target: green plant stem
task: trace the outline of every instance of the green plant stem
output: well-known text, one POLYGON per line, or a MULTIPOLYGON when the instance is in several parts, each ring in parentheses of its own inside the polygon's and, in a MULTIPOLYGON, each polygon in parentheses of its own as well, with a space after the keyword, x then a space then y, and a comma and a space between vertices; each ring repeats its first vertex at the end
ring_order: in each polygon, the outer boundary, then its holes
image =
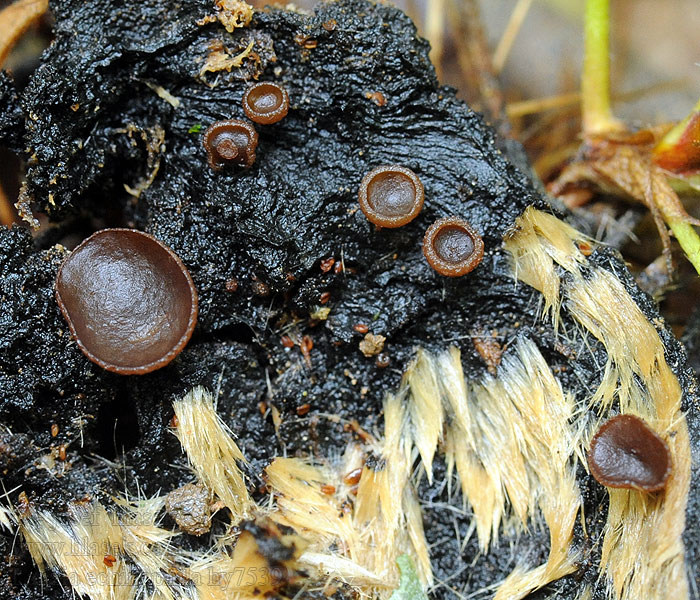
POLYGON ((687 257, 700 276, 700 240, 692 225, 677 217, 671 218, 665 220, 673 232, 680 245, 687 257))
POLYGON ((620 124, 613 116, 611 108, 610 90, 609 59, 609 0, 587 0, 584 23, 585 39, 584 60, 581 84, 582 100, 583 132, 587 135, 599 134, 620 129, 620 124))

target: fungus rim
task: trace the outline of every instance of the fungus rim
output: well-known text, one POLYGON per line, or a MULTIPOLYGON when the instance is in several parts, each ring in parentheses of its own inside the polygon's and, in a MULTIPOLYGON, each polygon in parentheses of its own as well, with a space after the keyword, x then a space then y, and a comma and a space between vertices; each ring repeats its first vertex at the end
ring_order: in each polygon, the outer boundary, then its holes
MULTIPOLYGON (((202 143, 207 154, 208 163, 212 170, 218 171, 228 164, 236 164, 242 167, 247 168, 251 167, 254 163, 256 159, 256 151, 259 139, 258 133, 254 126, 243 119, 227 119, 216 121, 211 124, 205 131, 203 135, 202 143), (233 158, 229 159, 222 158, 218 149, 212 143, 215 136, 222 133, 226 133, 225 129, 235 128, 246 131, 248 142, 246 146, 242 148, 245 160, 240 160, 240 154, 233 158)), ((240 150, 241 146, 235 146, 240 150)))
POLYGON ((181 259, 171 248, 151 234, 136 229, 124 228, 106 228, 94 232, 80 243, 66 256, 58 269, 54 283, 55 297, 62 314, 67 323, 73 339, 83 354, 91 361, 107 371, 122 375, 135 375, 146 374, 164 367, 180 354, 190 340, 197 322, 199 309, 197 291, 190 273, 181 259), (60 282, 64 268, 74 254, 101 235, 114 232, 134 234, 140 236, 157 245, 175 264, 179 272, 183 275, 190 293, 190 305, 188 321, 183 333, 167 353, 160 358, 143 365, 133 367, 116 365, 100 358, 87 348, 78 335, 74 322, 61 295, 60 282))
MULTIPOLYGON (((656 492, 664 489, 673 470, 673 463, 669 447, 666 441, 662 438, 640 417, 630 414, 619 414, 602 423, 591 440, 587 455, 587 463, 591 473, 595 480, 605 487, 620 489, 632 489, 644 492, 656 492), (664 472, 660 479, 652 485, 641 485, 629 478, 613 480, 602 473, 594 457, 596 449, 601 439, 610 428, 621 426, 627 428, 631 424, 641 429, 648 438, 654 440, 658 447, 663 449, 663 453, 666 463, 664 472)), ((644 451, 650 450, 647 446, 644 451)))
POLYGON ((289 95, 286 89, 277 83, 269 81, 261 81, 247 88, 243 96, 242 101, 243 108, 246 116, 254 122, 259 124, 266 125, 277 123, 287 116, 290 105, 289 95), (275 95, 280 102, 273 110, 262 112, 254 109, 253 105, 250 100, 250 94, 264 88, 271 88, 280 93, 275 95))
POLYGON ((431 267, 440 274, 447 277, 459 277, 467 274, 474 270, 482 261, 484 253, 484 246, 483 239, 467 220, 453 216, 439 219, 432 224, 426 231, 422 245, 424 256, 431 267), (467 258, 459 262, 448 261, 439 255, 434 245, 437 237, 445 228, 458 229, 467 234, 472 242, 473 248, 467 258))
POLYGON ((409 168, 398 165, 383 165, 375 168, 365 174, 361 181, 358 193, 358 200, 362 211, 370 222, 381 228, 396 228, 404 226, 414 220, 422 210, 425 196, 424 187, 416 173, 409 168), (412 184, 414 191, 413 205, 409 213, 399 216, 387 216, 377 212, 370 202, 369 185, 380 175, 387 173, 398 173, 406 177, 412 184))

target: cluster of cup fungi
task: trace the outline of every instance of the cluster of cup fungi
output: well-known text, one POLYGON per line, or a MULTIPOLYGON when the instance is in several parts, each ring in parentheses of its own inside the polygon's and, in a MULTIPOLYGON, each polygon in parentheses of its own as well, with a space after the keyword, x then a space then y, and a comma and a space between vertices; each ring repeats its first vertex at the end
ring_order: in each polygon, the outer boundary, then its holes
MULTIPOLYGON (((253 165, 256 157, 255 153, 258 142, 258 134, 253 125, 241 119, 228 119, 213 123, 204 133, 203 144, 208 156, 209 165, 214 170, 219 170, 227 164, 234 164, 247 168, 253 165)), ((277 123, 287 115, 289 108, 289 97, 285 88, 270 82, 259 82, 248 88, 243 97, 243 108, 246 115, 254 123, 265 125, 277 123)))
MULTIPOLYGON (((397 228, 407 224, 420 214, 424 201, 424 186, 415 173, 406 167, 395 165, 377 167, 365 175, 361 182, 358 196, 360 207, 368 220, 379 228, 397 228)), ((438 220, 428 229, 423 242, 423 252, 430 266, 443 276, 458 277, 470 272, 482 261, 484 249, 483 240, 466 220, 454 216, 438 220)), ((249 168, 254 162, 258 139, 257 130, 249 123, 238 118, 215 122, 205 131, 203 142, 211 169, 219 170, 227 163, 249 168)), ((255 123, 265 125, 276 123, 287 115, 289 108, 289 96, 284 88, 272 82, 260 82, 248 88, 243 97, 243 109, 248 118, 255 123)))
MULTIPOLYGON (((195 328, 198 312, 197 292, 187 268, 171 249, 151 235, 136 230, 116 228, 98 231, 78 245, 60 266, 56 281, 57 302, 81 351, 92 361, 108 371, 124 375, 145 374, 167 365, 185 348, 195 328)), ((643 420, 631 415, 618 415, 604 423, 592 439, 588 456, 589 468, 595 479, 605 486, 655 492, 664 488, 671 472, 671 461, 668 446, 643 420)), ((364 176, 359 187, 358 204, 368 220, 379 228, 397 228, 410 223, 421 212, 425 197, 423 184, 414 172, 404 166, 390 165, 375 168, 364 176)), ((431 267, 445 277, 460 277, 474 270, 483 259, 484 247, 483 240, 467 221, 458 217, 440 218, 427 229, 422 244, 423 253, 431 267)), ((254 163, 258 134, 253 125, 241 119, 230 119, 213 123, 204 133, 203 142, 211 168, 218 171, 228 163, 248 168, 254 163)), ((244 112, 253 123, 268 125, 283 120, 289 109, 289 96, 284 88, 274 83, 262 82, 249 87, 243 98, 244 112)))
MULTIPOLYGON (((179 257, 168 247, 151 235, 132 229, 115 228, 101 230, 90 236, 74 249, 61 265, 56 278, 56 298, 61 311, 79 348, 90 360, 106 370, 123 375, 145 374, 166 366, 182 351, 192 336, 198 317, 198 296, 191 276, 179 257)), ((258 137, 254 126, 243 120, 231 119, 214 123, 204 133, 204 144, 211 169, 218 170, 230 162, 248 168, 254 163, 258 137)), ((289 98, 285 89, 273 83, 261 82, 249 87, 243 98, 243 110, 253 122, 266 125, 277 122, 286 116, 289 108, 289 98)))
MULTIPOLYGON (((419 214, 423 206, 425 196, 423 184, 415 173, 406 167, 395 165, 377 167, 365 175, 360 185, 358 197, 361 209, 369 221, 380 228, 396 228, 408 224, 419 214)), ((427 229, 422 246, 425 257, 431 267, 443 276, 456 277, 465 275, 473 270, 482 261, 484 250, 483 240, 467 221, 458 217, 446 217, 438 220, 427 229)))

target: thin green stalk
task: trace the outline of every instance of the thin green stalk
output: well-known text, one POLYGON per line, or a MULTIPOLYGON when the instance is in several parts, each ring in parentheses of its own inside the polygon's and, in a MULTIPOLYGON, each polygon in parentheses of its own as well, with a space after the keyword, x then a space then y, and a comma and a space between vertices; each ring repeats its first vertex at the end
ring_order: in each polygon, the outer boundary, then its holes
POLYGON ((587 0, 584 23, 585 39, 584 61, 581 84, 582 100, 583 132, 588 135, 594 135, 620 129, 620 124, 613 116, 611 108, 610 90, 609 59, 609 0, 587 0))
POLYGON ((667 219, 667 222, 687 257, 700 276, 700 240, 692 225, 676 217, 667 219))

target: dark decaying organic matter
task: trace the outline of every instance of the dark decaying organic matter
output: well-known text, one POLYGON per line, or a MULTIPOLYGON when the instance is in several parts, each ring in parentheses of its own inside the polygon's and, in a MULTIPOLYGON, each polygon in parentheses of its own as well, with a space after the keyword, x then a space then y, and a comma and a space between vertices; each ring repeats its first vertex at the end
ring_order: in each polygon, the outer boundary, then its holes
MULTIPOLYGON (((481 117, 436 82, 427 47, 406 15, 390 7, 359 0, 322 3, 311 16, 277 8, 256 13, 250 27, 228 32, 216 21, 198 24, 213 9, 209 0, 54 1, 56 39, 25 89, 16 91, 8 75, 0 75, 0 133, 3 144, 27 158, 27 194, 58 224, 35 237, 18 228, 0 230, 0 417, 10 430, 1 432, 0 470, 6 490, 21 486, 35 506, 60 513, 74 500, 88 496, 107 502, 126 486, 147 496, 191 482, 191 474, 170 429, 171 402, 199 384, 217 394, 217 409, 244 451, 251 492, 259 494, 261 469, 275 456, 341 454, 352 439, 362 445, 382 423, 382 400, 396 389, 417 345, 435 352, 457 345, 465 374, 474 381, 488 376, 488 367, 471 341, 475 330, 497 331, 506 358, 517 340, 532 340, 568 395, 581 400, 600 383, 607 355, 601 341, 583 335, 565 309, 559 321, 576 352, 562 353, 559 331, 535 315, 538 298, 528 285, 516 284, 503 241, 527 206, 552 211, 522 164, 519 147, 497 139, 481 117), (200 296, 199 330, 175 362, 141 377, 120 377, 89 362, 72 341, 53 295, 53 281, 67 250, 56 244, 83 230, 86 219, 144 230, 172 248, 189 270, 200 296), (271 128, 261 126, 254 164, 212 170, 199 131, 220 120, 245 119, 242 98, 253 76, 275 77, 292 99, 287 117, 271 128), (376 229, 357 208, 357 184, 374 166, 385 164, 409 165, 423 183, 428 201, 415 219, 399 229, 376 229), (468 277, 444 278, 423 259, 420 242, 431 222, 458 214, 483 235, 483 261, 468 277), (203 71, 213 47, 244 50, 252 43, 250 56, 229 70, 203 71), (358 322, 386 340, 380 356, 364 356, 359 349, 358 322), (66 443, 67 457, 59 473, 45 458, 47 447, 66 443), (163 143, 149 144, 149 132, 163 131, 163 143), (384 103, 368 100, 367 92, 381 92, 384 103), (299 45, 300 35, 316 44, 299 45), (138 199, 124 191, 141 189, 138 199)), ((471 515, 445 484, 446 464, 436 457, 432 483, 422 477, 419 491, 435 580, 449 583, 435 588, 435 598, 466 596, 505 579, 522 557, 542 563, 548 532, 538 527, 508 541, 508 551, 482 552, 471 527, 471 515)), ((590 585, 594 600, 606 598, 606 584, 597 569, 607 496, 599 485, 579 469, 583 524, 577 522, 573 543, 583 557, 577 570, 529 596, 575 599, 582 585, 590 585)), ((683 388, 692 447, 697 451, 700 438, 695 381, 679 344, 661 322, 655 305, 637 288, 616 252, 597 246, 587 263, 616 277, 660 335, 666 358, 683 388)), ((0 534, 0 571, 9 592, 28 600, 71 598, 71 588, 50 577, 41 583, 28 551, 3 530, 0 534)), ((700 557, 698 532, 689 527, 683 538, 691 578, 700 557)), ((691 524, 700 518, 697 469, 694 464, 687 518, 691 524)), ((199 541, 181 535, 171 543, 195 546, 199 541)))
POLYGON ((168 493, 165 502, 165 509, 173 518, 182 530, 193 535, 203 535, 209 531, 211 516, 209 492, 201 485, 186 484, 168 493))
POLYGON ((105 369, 124 375, 144 374, 165 366, 181 352, 189 340, 196 324, 198 308, 197 294, 188 271, 179 258, 166 246, 150 235, 130 229, 105 229, 97 232, 84 241, 65 259, 58 272, 56 282, 56 298, 80 349, 94 362, 105 369))

